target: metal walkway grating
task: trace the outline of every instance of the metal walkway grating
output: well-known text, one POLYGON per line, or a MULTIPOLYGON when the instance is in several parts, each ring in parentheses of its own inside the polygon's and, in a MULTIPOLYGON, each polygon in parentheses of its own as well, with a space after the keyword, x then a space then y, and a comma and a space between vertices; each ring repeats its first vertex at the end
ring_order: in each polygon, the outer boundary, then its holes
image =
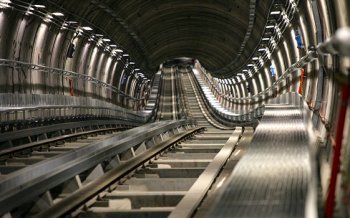
POLYGON ((215 204, 208 217, 212 217, 215 213, 215 217, 280 217, 317 217, 317 208, 315 194, 313 182, 313 156, 310 149, 313 142, 313 136, 309 135, 303 112, 300 106, 286 105, 271 105, 266 107, 266 110, 262 120, 258 126, 247 152, 238 163, 222 192, 217 196, 215 204))

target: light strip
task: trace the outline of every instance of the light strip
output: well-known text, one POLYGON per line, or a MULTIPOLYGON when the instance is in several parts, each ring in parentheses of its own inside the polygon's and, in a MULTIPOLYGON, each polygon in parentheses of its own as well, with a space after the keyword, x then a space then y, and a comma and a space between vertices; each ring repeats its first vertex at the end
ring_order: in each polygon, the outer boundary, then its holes
POLYGON ((53 12, 52 15, 59 16, 64 16, 64 14, 60 12, 53 12))
POLYGON ((282 12, 280 11, 273 11, 269 14, 274 15, 278 15, 282 12))
POLYGON ((85 26, 84 27, 80 27, 84 30, 89 31, 93 30, 91 27, 85 26))
POLYGON ((35 6, 33 7, 40 8, 47 8, 43 5, 37 4, 32 6, 35 6))

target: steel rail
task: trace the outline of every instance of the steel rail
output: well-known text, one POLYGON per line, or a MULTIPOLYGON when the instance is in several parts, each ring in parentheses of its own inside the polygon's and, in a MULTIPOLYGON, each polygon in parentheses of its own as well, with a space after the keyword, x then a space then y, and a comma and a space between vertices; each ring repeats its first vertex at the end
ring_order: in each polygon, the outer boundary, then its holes
POLYGON ((1 133, 0 136, 0 143, 2 142, 9 141, 21 138, 37 135, 63 130, 70 129, 89 127, 93 126, 110 125, 118 125, 133 126, 133 127, 137 126, 135 122, 128 121, 114 120, 88 120, 90 121, 71 122, 51 125, 47 126, 43 126, 29 129, 25 129, 9 132, 1 133))
POLYGON ((96 165, 101 162, 133 147, 143 142, 148 139, 167 131, 178 127, 195 124, 192 120, 181 120, 179 121, 165 121, 158 123, 149 124, 122 132, 112 137, 110 137, 100 142, 96 142, 80 148, 54 157, 22 169, 3 177, 0 181, 0 214, 3 214, 15 208, 25 202, 30 200, 51 188, 96 165))
POLYGON ((211 119, 213 117, 209 117, 209 114, 212 115, 209 110, 204 110, 207 109, 208 109, 206 103, 205 98, 200 91, 201 90, 198 86, 197 87, 195 82, 192 81, 195 80, 191 77, 191 73, 189 73, 187 74, 191 85, 191 87, 193 90, 199 106, 202 113, 205 117, 208 122, 213 126, 219 129, 233 129, 223 126, 219 125, 216 123, 211 119), (206 105, 202 105, 200 102, 199 98, 203 99, 203 103, 206 105))
POLYGON ((62 76, 69 77, 76 79, 77 79, 90 82, 96 85, 97 86, 103 87, 114 92, 118 94, 120 94, 127 98, 131 99, 135 101, 140 101, 145 99, 143 98, 136 98, 127 94, 116 87, 97 79, 97 78, 88 75, 82 74, 76 72, 64 70, 59 68, 55 68, 49 67, 43 65, 39 65, 31 63, 23 62, 15 60, 4 59, 0 59, 0 66, 3 66, 13 68, 21 68, 26 67, 32 70, 36 70, 39 72, 44 72, 52 74, 58 74, 62 76))
POLYGON ((38 121, 45 121, 69 119, 83 119, 87 118, 92 119, 101 119, 105 118, 109 119, 128 120, 140 123, 144 123, 149 122, 150 118, 154 114, 155 106, 153 105, 148 106, 147 109, 140 111, 132 111, 113 104, 104 102, 100 100, 92 99, 85 97, 79 97, 59 96, 58 98, 48 95, 38 95, 30 96, 26 94, 4 94, 0 96, 1 101, 0 104, 0 125, 6 125, 16 123, 38 121))
POLYGON ((257 108, 252 110, 248 113, 238 114, 233 113, 223 108, 218 102, 213 102, 215 101, 214 99, 210 99, 211 97, 210 95, 211 93, 209 88, 205 94, 204 87, 205 89, 205 87, 204 83, 199 81, 199 75, 194 74, 193 72, 195 79, 195 85, 196 85, 198 89, 206 107, 209 111, 212 116, 219 120, 226 125, 231 125, 235 124, 244 125, 256 125, 257 121, 257 119, 261 117, 263 113, 264 108, 261 106, 257 108))
POLYGON ((0 150, 0 157, 7 156, 15 156, 16 153, 26 150, 29 150, 46 144, 55 143, 66 140, 78 137, 95 133, 107 132, 109 131, 124 130, 128 128, 124 127, 117 127, 115 128, 109 128, 93 130, 82 132, 55 137, 35 142, 25 144, 6 149, 0 150))
POLYGON ((217 177, 222 169, 222 168, 234 150, 239 140, 242 133, 242 127, 237 127, 223 147, 200 176, 199 177, 169 216, 169 218, 176 218, 180 217, 184 218, 187 217, 191 217, 194 212, 198 207, 217 177))
POLYGON ((197 128, 181 133, 175 135, 169 139, 151 148, 147 151, 140 155, 122 164, 118 167, 108 172, 102 176, 85 186, 66 198, 62 200, 47 210, 43 212, 37 216, 38 218, 55 217, 59 217, 66 216, 70 213, 84 205, 88 201, 110 186, 118 180, 122 178, 138 168, 155 156, 166 149, 175 144, 199 131, 201 131, 205 128, 201 127, 197 127, 197 128))
MULTIPOLYGON (((47 106, 40 106, 20 107, 14 107, 2 108, 0 109, 0 113, 10 113, 22 111, 29 112, 42 110, 49 109, 65 109, 69 108, 74 109, 80 109, 99 110, 109 110, 113 111, 118 112, 121 114, 116 116, 115 117, 115 118, 132 119, 130 118, 124 117, 121 115, 127 115, 136 117, 140 118, 141 121, 144 117, 139 114, 141 113, 127 113, 123 111, 116 109, 106 107, 102 107, 82 106, 75 106, 69 105, 53 106, 49 105, 47 106)), ((96 115, 90 114, 91 115, 95 116, 96 115)), ((104 116, 108 117, 107 115, 104 116)), ((22 115, 25 116, 25 114, 22 115)))

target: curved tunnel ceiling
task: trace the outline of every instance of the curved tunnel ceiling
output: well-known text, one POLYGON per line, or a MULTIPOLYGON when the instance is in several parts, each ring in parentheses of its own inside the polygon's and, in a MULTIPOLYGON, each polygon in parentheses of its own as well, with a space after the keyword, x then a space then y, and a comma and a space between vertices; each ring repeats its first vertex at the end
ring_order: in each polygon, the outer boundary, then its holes
POLYGON ((257 24, 264 24, 270 7, 274 0, 268 0, 264 1, 254 0, 178 0, 174 1, 168 0, 64 0, 58 1, 46 0, 55 8, 61 8, 90 22, 100 28, 125 49, 141 68, 152 73, 164 61, 178 57, 190 57, 198 59, 207 70, 218 72, 223 69, 232 71, 243 64, 259 42, 263 28, 257 24), (250 7, 252 3, 256 5, 255 25, 243 52, 240 58, 237 54, 247 32, 250 16, 250 7))

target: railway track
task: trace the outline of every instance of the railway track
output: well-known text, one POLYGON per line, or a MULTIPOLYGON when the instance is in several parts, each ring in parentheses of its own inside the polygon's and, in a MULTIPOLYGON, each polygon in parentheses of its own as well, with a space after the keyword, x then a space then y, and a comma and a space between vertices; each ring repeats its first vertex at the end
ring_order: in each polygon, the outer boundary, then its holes
MULTIPOLYGON (((215 181, 226 161, 232 154, 243 132, 243 128, 238 128, 234 131, 231 129, 219 130, 206 120, 211 116, 197 112, 206 110, 198 104, 200 101, 195 92, 191 83, 185 83, 184 85, 189 96, 188 102, 190 107, 189 110, 197 122, 199 127, 206 128, 199 134, 194 135, 189 139, 172 145, 161 153, 148 160, 143 164, 126 176, 118 179, 104 188, 104 192, 99 192, 98 197, 93 196, 89 202, 85 201, 85 208, 81 205, 75 207, 78 208, 73 212, 74 216, 85 217, 99 217, 106 216, 129 217, 165 217, 170 216, 177 217, 180 210, 182 216, 184 212, 189 214, 193 213, 200 203, 215 181), (198 195, 198 187, 202 187, 201 194, 198 195), (193 198, 197 199, 193 203, 193 198), (191 202, 187 202, 189 198, 191 202), (183 208, 185 204, 186 209, 183 208)), ((168 104, 163 103, 162 112, 171 111, 168 104)), ((172 92, 168 88, 166 96, 169 101, 169 96, 172 92)), ((54 211, 49 211, 40 215, 44 217, 54 211)), ((189 79, 185 78, 181 81, 189 81, 189 79)), ((175 118, 169 114, 169 119, 175 118)), ((217 123, 214 123, 218 126, 224 127, 217 123)), ((68 198, 66 204, 70 203, 68 198)))
POLYGON ((208 128, 212 128, 222 130, 232 130, 235 128, 231 127, 227 127, 223 125, 214 119, 209 112, 205 106, 205 104, 202 98, 201 98, 199 90, 196 88, 195 83, 193 79, 194 79, 191 75, 191 73, 186 71, 186 73, 182 73, 181 76, 181 81, 185 90, 187 94, 186 96, 189 108, 190 113, 192 118, 196 119, 199 126, 203 126, 208 128))
POLYGON ((163 149, 161 142, 172 135, 186 132, 180 137, 185 137, 192 128, 192 121, 183 121, 165 121, 157 123, 148 124, 144 126, 124 131, 94 143, 82 147, 50 158, 1 177, 0 182, 0 214, 10 215, 15 217, 24 216, 35 216, 60 202, 72 193, 77 191, 96 179, 101 178, 104 174, 117 169, 117 173, 123 172, 123 176, 127 175, 131 169, 130 161, 139 164, 147 157, 148 150, 158 152, 159 145, 163 149))
POLYGON ((93 130, 86 131, 82 130, 81 132, 73 133, 73 132, 55 137, 50 138, 28 143, 5 149, 0 150, 0 172, 2 176, 9 174, 26 167, 48 159, 57 155, 60 155, 70 151, 75 150, 96 142, 101 141, 116 134, 128 128, 124 127, 116 127, 112 128, 109 127, 105 128, 101 128, 93 130))
POLYGON ((159 111, 159 116, 158 116, 160 120, 173 120, 177 119, 177 115, 178 111, 176 109, 177 100, 175 96, 175 81, 174 72, 173 68, 171 68, 163 70, 162 83, 162 92, 160 104, 161 109, 159 111))
MULTIPOLYGON (((192 137, 191 140, 187 140, 161 153, 127 176, 110 185, 105 191, 99 194, 99 198, 89 203, 87 209, 78 212, 79 217, 95 217, 106 216, 129 217, 166 217, 174 210, 200 176, 213 161, 215 157, 232 133, 220 134, 219 136, 214 132, 207 132, 192 137)), ((235 137, 238 139, 238 133, 235 137)))
MULTIPOLYGON (((50 171, 38 178, 32 179, 38 181, 36 186, 32 186, 32 180, 28 181, 21 177, 17 179, 14 175, 7 179, 8 185, 0 183, 0 187, 11 186, 11 180, 25 180, 22 185, 24 190, 17 193, 7 192, 0 199, 0 203, 10 203, 15 204, 7 214, 18 216, 24 215, 42 217, 59 217, 63 216, 94 217, 114 216, 123 217, 185 217, 195 213, 198 207, 203 206, 202 201, 220 176, 227 161, 233 154, 244 132, 244 128, 238 127, 234 129, 227 128, 215 121, 207 111, 192 81, 188 74, 181 74, 180 78, 187 96, 187 110, 197 123, 197 127, 185 123, 190 121, 165 121, 129 130, 117 135, 101 135, 98 142, 91 143, 88 147, 96 146, 95 150, 82 147, 76 150, 82 154, 77 157, 71 149, 67 154, 73 156, 61 168, 54 165, 55 158, 51 158, 45 161, 39 162, 25 169, 18 170, 30 174, 30 169, 39 166, 46 168, 53 165, 54 174, 50 171), (37 201, 33 202, 29 205, 16 202, 15 198, 24 193, 30 193, 34 196, 39 196, 37 201), (38 191, 39 184, 46 185, 38 191), (97 157, 90 157, 93 153, 97 157), (114 145, 110 148, 110 142, 114 145)), ((177 112, 173 113, 174 103, 174 86, 168 86, 172 88, 164 93, 166 98, 161 97, 164 101, 160 104, 162 119, 176 119, 177 112)), ((61 152, 64 148, 54 146, 50 150, 61 152)), ((55 159, 67 159, 64 154, 58 154, 55 159)), ((65 146, 69 149, 74 146, 68 142, 65 146)), ((167 77, 173 78, 174 74, 167 77)), ((169 83, 175 83, 170 79, 169 83)))

